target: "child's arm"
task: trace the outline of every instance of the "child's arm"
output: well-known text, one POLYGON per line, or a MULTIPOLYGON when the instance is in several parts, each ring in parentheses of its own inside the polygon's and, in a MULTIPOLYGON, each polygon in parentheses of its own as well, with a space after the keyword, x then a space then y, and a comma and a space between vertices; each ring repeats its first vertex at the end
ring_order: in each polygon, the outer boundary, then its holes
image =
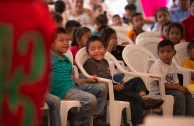
POLYGON ((168 89, 173 89, 181 91, 183 93, 185 93, 189 90, 184 86, 182 86, 178 84, 179 83, 173 84, 165 83, 165 88, 168 89))
POLYGON ((111 52, 116 46, 118 42, 116 39, 113 39, 109 41, 107 47, 107 49, 106 50, 111 53, 111 52))
POLYGON ((72 73, 71 78, 72 78, 74 82, 83 83, 101 83, 101 81, 97 78, 95 77, 84 79, 75 78, 73 74, 72 73))

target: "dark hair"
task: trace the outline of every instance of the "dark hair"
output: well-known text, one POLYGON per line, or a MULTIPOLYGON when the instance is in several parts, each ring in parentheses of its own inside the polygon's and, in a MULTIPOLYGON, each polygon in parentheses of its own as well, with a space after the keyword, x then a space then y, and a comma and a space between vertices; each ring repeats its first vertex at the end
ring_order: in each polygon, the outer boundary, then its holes
POLYGON ((95 24, 100 25, 107 25, 108 23, 108 19, 106 15, 105 14, 101 14, 97 16, 97 18, 96 16, 94 20, 95 24))
POLYGON ((56 39, 57 35, 61 33, 68 34, 66 30, 62 27, 58 27, 55 35, 55 39, 56 39))
POLYGON ((114 15, 113 15, 112 19, 116 17, 120 17, 120 15, 116 14, 114 15))
POLYGON ((86 51, 89 52, 89 47, 92 42, 97 41, 101 42, 104 47, 105 47, 105 44, 102 38, 98 36, 93 36, 89 38, 86 44, 86 51))
POLYGON ((64 21, 63 20, 62 16, 58 13, 56 11, 53 15, 54 18, 57 23, 64 21))
POLYGON ((95 11, 99 8, 102 8, 102 5, 98 4, 95 4, 93 7, 93 11, 95 11))
POLYGON ((80 27, 80 29, 79 27, 75 33, 75 37, 81 39, 84 34, 90 31, 92 31, 87 27, 80 27))
POLYGON ((161 42, 160 40, 160 44, 159 42, 157 49, 158 47, 158 52, 160 48, 167 46, 171 46, 174 51, 174 43, 172 41, 168 40, 162 40, 161 42))
POLYGON ((73 33, 73 39, 71 45, 72 46, 74 46, 78 45, 75 35, 75 34, 77 30, 76 28, 73 33))
POLYGON ((125 10, 132 10, 130 11, 135 10, 136 12, 136 5, 134 4, 129 4, 125 6, 125 10))
POLYGON ((167 7, 162 7, 158 9, 157 10, 155 13, 155 18, 158 23, 157 16, 158 12, 162 11, 166 12, 169 16, 170 18, 170 13, 167 7))
POLYGON ((102 32, 100 31, 107 27, 109 26, 106 25, 101 25, 98 29, 98 33, 102 32))
POLYGON ((107 45, 107 41, 113 33, 115 33, 117 32, 113 29, 109 27, 106 27, 100 31, 99 35, 105 43, 105 47, 109 46, 107 45))
POLYGON ((67 21, 67 22, 65 26, 65 29, 69 32, 71 32, 74 26, 75 27, 81 27, 81 24, 78 22, 74 20, 71 20, 67 21))
POLYGON ((169 21, 165 22, 162 26, 161 33, 163 31, 164 27, 170 25, 171 23, 171 21, 169 21))
POLYGON ((184 34, 184 29, 182 24, 175 22, 174 22, 170 24, 168 30, 168 36, 170 32, 170 30, 174 27, 175 27, 179 29, 180 29, 181 33, 181 40, 183 38, 184 34))
POLYGON ((55 11, 61 14, 62 13, 65 11, 66 7, 65 2, 61 0, 59 0, 55 2, 55 11))
POLYGON ((194 0, 190 0, 190 7, 194 1, 194 0))
POLYGON ((137 16, 142 15, 142 13, 138 12, 137 12, 133 14, 131 19, 133 22, 133 18, 137 16))
POLYGON ((188 44, 187 49, 192 50, 193 47, 194 49, 194 40, 191 40, 188 44))

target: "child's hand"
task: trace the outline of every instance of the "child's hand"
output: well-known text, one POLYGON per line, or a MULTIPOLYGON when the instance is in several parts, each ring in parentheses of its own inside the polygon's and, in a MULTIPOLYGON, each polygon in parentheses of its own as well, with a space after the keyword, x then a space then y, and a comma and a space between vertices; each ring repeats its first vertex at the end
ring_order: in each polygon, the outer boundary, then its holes
POLYGON ((93 78, 89 78, 88 81, 90 83, 99 83, 103 82, 96 77, 91 77, 93 78))
POLYGON ((178 89, 178 90, 182 92, 183 93, 185 93, 189 90, 184 86, 180 86, 179 84, 178 89))
POLYGON ((122 84, 116 84, 118 85, 114 85, 114 89, 120 92, 120 91, 124 89, 124 85, 122 84))

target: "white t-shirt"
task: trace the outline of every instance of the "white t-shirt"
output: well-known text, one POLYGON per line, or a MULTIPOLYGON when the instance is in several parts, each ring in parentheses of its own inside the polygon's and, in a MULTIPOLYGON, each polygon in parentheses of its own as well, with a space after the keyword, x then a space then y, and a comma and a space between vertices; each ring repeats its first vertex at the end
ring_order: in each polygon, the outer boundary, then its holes
MULTIPOLYGON (((159 60, 156 61, 151 67, 149 73, 153 74, 162 75, 166 78, 165 79, 164 83, 166 83, 173 84, 178 83, 178 79, 177 75, 176 68, 175 64, 172 61, 171 65, 169 65, 165 63, 159 59, 159 60)), ((152 79, 151 82, 150 86, 151 94, 156 94, 160 93, 160 92, 159 88, 158 83, 157 81, 152 79)))

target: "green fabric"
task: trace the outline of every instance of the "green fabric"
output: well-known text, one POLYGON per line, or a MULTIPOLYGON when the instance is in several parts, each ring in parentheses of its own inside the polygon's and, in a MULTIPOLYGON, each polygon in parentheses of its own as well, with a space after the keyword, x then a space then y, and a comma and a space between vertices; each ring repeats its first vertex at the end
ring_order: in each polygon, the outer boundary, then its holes
POLYGON ((73 72, 72 64, 69 58, 64 55, 63 54, 64 59, 63 59, 59 57, 52 51, 51 52, 51 56, 52 62, 51 60, 51 65, 53 68, 52 75, 52 79, 51 94, 58 96, 61 100, 62 99, 66 93, 71 87, 75 83, 77 82, 73 82, 73 80, 70 75, 74 73, 73 72))

